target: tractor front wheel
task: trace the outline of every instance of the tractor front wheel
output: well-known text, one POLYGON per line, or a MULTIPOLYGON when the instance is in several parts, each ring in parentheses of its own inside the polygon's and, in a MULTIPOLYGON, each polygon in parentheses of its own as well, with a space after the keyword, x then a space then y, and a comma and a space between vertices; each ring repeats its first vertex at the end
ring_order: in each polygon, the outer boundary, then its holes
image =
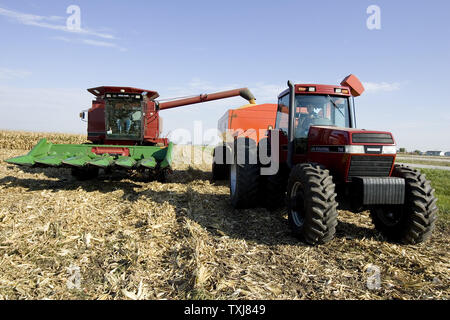
POLYGON ((431 235, 435 225, 437 209, 436 204, 437 200, 434 196, 434 190, 431 186, 430 181, 426 179, 426 176, 419 171, 406 166, 396 165, 392 175, 398 177, 405 179, 405 203, 401 206, 382 206, 373 208, 370 212, 372 220, 377 230, 383 233, 389 239, 407 244, 416 244, 427 240, 431 235))
POLYGON ((323 244, 329 242, 334 236, 337 223, 337 206, 335 188, 334 184, 328 170, 318 164, 308 163, 303 163, 295 166, 290 173, 287 190, 288 212, 288 221, 294 235, 310 244, 323 244))

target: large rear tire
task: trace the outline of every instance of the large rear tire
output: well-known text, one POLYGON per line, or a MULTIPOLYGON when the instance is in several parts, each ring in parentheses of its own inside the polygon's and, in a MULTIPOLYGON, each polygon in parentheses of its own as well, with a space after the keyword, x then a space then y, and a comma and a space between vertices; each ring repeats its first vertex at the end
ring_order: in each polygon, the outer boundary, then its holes
POLYGON ((416 244, 428 240, 431 236, 437 217, 437 208, 436 204, 437 200, 434 195, 434 190, 424 174, 421 174, 419 170, 413 169, 409 167, 400 165, 395 165, 392 176, 399 177, 405 179, 405 203, 401 206, 382 206, 374 208, 370 210, 372 220, 376 229, 383 233, 388 239, 401 242, 405 244, 416 244))
POLYGON ((317 164, 307 163, 297 165, 293 168, 289 177, 287 192, 288 208, 288 221, 294 235, 310 244, 323 244, 332 240, 335 234, 335 230, 337 223, 337 206, 335 188, 334 184, 328 170, 317 164))
POLYGON ((256 145, 253 139, 246 138, 239 138, 235 143, 234 154, 234 160, 230 167, 230 198, 232 206, 237 209, 253 208, 259 205, 260 171, 260 167, 258 163, 254 164, 250 163, 250 159, 255 159, 256 153, 256 145), (242 154, 245 158, 245 163, 241 163, 239 154, 242 154), (244 139, 239 142, 239 139, 244 139))

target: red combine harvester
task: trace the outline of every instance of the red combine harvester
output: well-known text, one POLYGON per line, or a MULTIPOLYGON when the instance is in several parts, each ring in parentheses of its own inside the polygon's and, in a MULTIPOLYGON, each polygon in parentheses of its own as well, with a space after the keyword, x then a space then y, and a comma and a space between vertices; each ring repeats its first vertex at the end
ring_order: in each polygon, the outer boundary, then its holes
POLYGON ((88 139, 94 143, 99 144, 110 144, 117 145, 121 144, 130 145, 156 145, 167 146, 169 142, 167 138, 161 138, 162 126, 162 119, 159 115, 159 111, 165 110, 182 106, 238 96, 240 96, 249 101, 251 106, 255 104, 255 99, 251 92, 246 88, 237 89, 210 94, 204 94, 197 96, 163 102, 159 102, 155 99, 159 97, 158 93, 154 91, 125 87, 98 87, 87 90, 97 97, 92 103, 92 108, 88 110, 88 139), (121 120, 122 112, 126 117, 131 111, 137 113, 135 117, 131 116, 131 121, 137 124, 135 130, 127 130, 126 124, 122 131, 116 120, 121 120))
MULTIPOLYGON (((237 89, 162 102, 156 100, 160 95, 155 91, 126 87, 101 86, 87 90, 97 97, 92 103, 92 107, 87 111, 88 118, 87 139, 93 143, 80 145, 60 144, 53 144, 43 139, 26 155, 7 159, 6 162, 18 165, 35 166, 67 167, 72 169, 72 174, 80 180, 84 180, 96 177, 100 169, 110 170, 119 169, 145 171, 160 181, 164 181, 167 173, 171 171, 172 151, 172 144, 165 138, 161 136, 162 126, 159 111, 187 105, 240 96, 255 105, 255 99, 251 92, 246 88, 237 89)), ((81 112, 80 117, 86 119, 86 112, 81 112)))
MULTIPOLYGON (((395 165, 396 145, 392 134, 388 132, 357 129, 353 97, 359 96, 365 89, 355 76, 351 75, 342 81, 341 85, 297 84, 288 83, 289 88, 279 95, 275 127, 267 132, 267 138, 257 140, 246 137, 235 138, 233 158, 229 166, 231 203, 236 208, 248 208, 262 205, 272 209, 287 203, 289 223, 294 234, 311 244, 326 243, 334 237, 337 220, 337 206, 354 211, 369 210, 375 226, 389 238, 406 243, 419 243, 430 237, 435 224, 437 208, 433 189, 423 173, 405 166, 395 165), (275 174, 262 175, 262 169, 270 166, 279 167, 275 174), (266 151, 271 155, 269 163, 264 156, 266 151)), ((255 129, 266 129, 266 125, 255 129)))

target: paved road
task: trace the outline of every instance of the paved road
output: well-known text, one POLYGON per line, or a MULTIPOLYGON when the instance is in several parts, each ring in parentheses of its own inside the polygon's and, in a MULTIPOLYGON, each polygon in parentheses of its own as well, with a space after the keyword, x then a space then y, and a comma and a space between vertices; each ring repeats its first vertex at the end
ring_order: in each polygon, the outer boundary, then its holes
POLYGON ((418 164, 406 163, 398 161, 396 161, 396 163, 401 164, 407 165, 411 167, 421 168, 432 169, 446 170, 450 170, 450 167, 448 166, 438 166, 422 164, 418 164))
POLYGON ((418 157, 417 157, 397 156, 397 159, 400 160, 413 160, 428 161, 433 162, 431 161, 440 162, 450 162, 450 158, 449 157, 437 158, 418 157))

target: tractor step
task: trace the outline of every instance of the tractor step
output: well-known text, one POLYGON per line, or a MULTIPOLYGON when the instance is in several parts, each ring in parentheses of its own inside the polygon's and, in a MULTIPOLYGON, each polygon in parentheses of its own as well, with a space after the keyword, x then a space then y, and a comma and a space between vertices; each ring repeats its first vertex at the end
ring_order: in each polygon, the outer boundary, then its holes
POLYGON ((26 155, 16 157, 4 160, 8 163, 23 166, 65 167, 78 168, 93 167, 105 169, 117 167, 128 169, 170 169, 172 157, 172 142, 167 147, 147 146, 126 146, 85 144, 81 145, 61 144, 54 144, 48 141, 44 138, 26 155))

